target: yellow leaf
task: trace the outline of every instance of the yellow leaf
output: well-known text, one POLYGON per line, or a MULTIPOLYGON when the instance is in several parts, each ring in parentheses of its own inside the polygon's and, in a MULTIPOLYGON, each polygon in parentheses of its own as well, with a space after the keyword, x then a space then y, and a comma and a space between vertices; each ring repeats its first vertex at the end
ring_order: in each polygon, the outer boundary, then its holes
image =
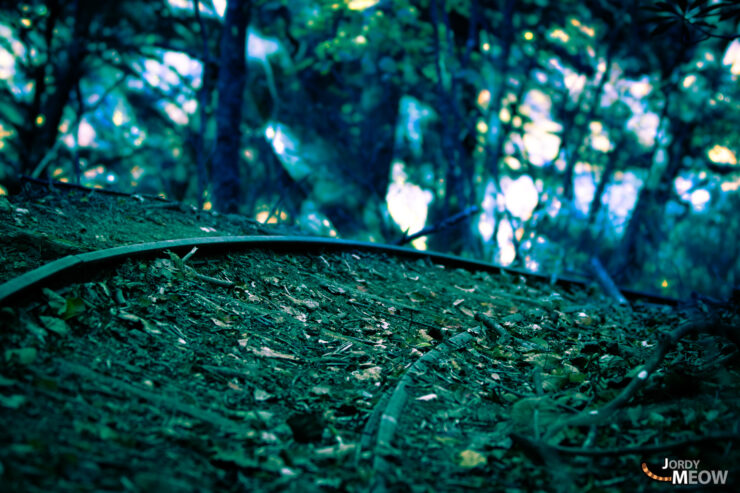
POLYGON ((459 453, 458 463, 461 467, 470 468, 474 468, 480 465, 483 465, 487 463, 487 458, 483 455, 478 452, 473 450, 468 449, 463 451, 459 453))

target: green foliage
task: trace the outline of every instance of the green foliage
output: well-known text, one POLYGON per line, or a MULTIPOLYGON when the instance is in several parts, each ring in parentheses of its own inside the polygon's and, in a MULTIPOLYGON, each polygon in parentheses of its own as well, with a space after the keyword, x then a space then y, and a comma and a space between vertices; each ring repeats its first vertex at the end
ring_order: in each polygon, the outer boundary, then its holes
MULTIPOLYGON (((740 21, 740 8, 735 1, 722 1, 710 4, 709 0, 676 0, 672 1, 658 1, 652 5, 644 6, 643 10, 654 14, 643 21, 655 24, 651 31, 651 36, 663 35, 671 31, 680 31, 682 39, 686 42, 693 39, 695 43, 714 37, 726 37, 717 33, 717 22, 732 21, 736 24, 740 21)), ((740 35, 730 35, 729 38, 738 38, 740 35)))

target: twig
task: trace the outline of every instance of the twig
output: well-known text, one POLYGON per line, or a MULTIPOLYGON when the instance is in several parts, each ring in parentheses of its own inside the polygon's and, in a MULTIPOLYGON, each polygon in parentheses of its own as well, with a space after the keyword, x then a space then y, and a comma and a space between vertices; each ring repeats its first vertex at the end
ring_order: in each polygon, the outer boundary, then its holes
POLYGON ((149 200, 165 202, 170 206, 171 202, 168 199, 154 195, 142 194, 135 194, 108 189, 100 188, 94 188, 82 185, 54 180, 41 179, 26 175, 20 175, 21 181, 45 186, 55 188, 60 188, 72 190, 77 190, 85 192, 124 197, 137 197, 149 200))
POLYGON ((711 38, 723 39, 724 40, 732 41, 740 38, 740 35, 731 35, 715 34, 707 31, 693 22, 689 22, 691 26, 703 34, 707 37, 700 41, 702 41, 711 38))
MULTIPOLYGON (((591 456, 595 457, 606 456, 613 456, 633 454, 646 454, 676 449, 705 442, 722 441, 735 441, 740 440, 740 433, 718 433, 702 436, 694 436, 681 440, 659 444, 610 448, 591 448, 571 447, 555 445, 550 445, 542 442, 537 445, 544 447, 560 454, 571 455, 591 456)), ((533 440, 525 436, 516 433, 512 433, 512 439, 529 444, 533 444, 533 440)))
POLYGON ((177 264, 180 269, 196 278, 215 285, 225 287, 232 287, 236 285, 234 282, 220 279, 202 274, 198 272, 192 267, 184 264, 197 252, 198 247, 193 247, 187 254, 180 259, 176 254, 169 252, 172 260, 177 264))
POLYGON ((231 431, 240 432, 244 431, 243 427, 232 421, 218 414, 177 400, 176 396, 170 394, 166 395, 140 388, 128 383, 99 373, 91 369, 75 363, 60 360, 61 371, 78 375, 83 378, 96 381, 102 384, 95 390, 111 393, 109 389, 113 387, 138 398, 146 400, 158 407, 167 408, 231 431))
POLYGON ((416 376, 426 374, 437 361, 446 354, 462 348, 473 341, 473 336, 467 332, 461 332, 444 342, 425 354, 411 365, 397 383, 388 400, 381 415, 376 436, 376 442, 374 454, 373 469, 375 473, 375 481, 372 488, 373 491, 386 491, 385 479, 390 469, 390 464, 386 457, 392 450, 392 443, 395 432, 410 391, 414 386, 416 376))
POLYGON ((404 245, 420 237, 434 234, 449 228, 460 222, 468 217, 480 212, 480 208, 477 206, 470 206, 464 210, 445 219, 433 225, 424 228, 416 233, 409 235, 403 234, 405 235, 394 243, 397 245, 404 245))
POLYGON ((198 249, 197 247, 193 247, 185 256, 183 256, 181 260, 183 264, 189 260, 197 251, 198 249))
POLYGON ((599 259, 595 256, 593 256, 590 261, 590 267, 599 284, 606 293, 609 296, 616 301, 620 305, 629 307, 629 303, 620 291, 608 273, 599 259))
POLYGON ((574 486, 573 481, 568 473, 568 469, 562 463, 555 447, 549 446, 543 441, 533 439, 517 433, 513 433, 509 436, 527 452, 538 456, 542 459, 553 479, 553 491, 574 491, 574 486))
MULTIPOLYGON (((62 139, 57 139, 53 146, 48 150, 32 172, 30 176, 33 178, 38 179, 41 174, 52 159, 58 152, 62 143, 62 139)), ((124 76, 117 80, 108 88, 104 91, 97 101, 87 108, 88 112, 94 111, 102 102, 126 77, 124 76)), ((78 115, 78 126, 82 116, 82 109, 78 115)), ((77 142, 75 142, 75 147, 77 148, 77 142)))
POLYGON ((488 329, 492 330, 498 334, 500 339, 502 343, 508 342, 512 336, 498 323, 493 320, 489 317, 479 312, 475 312, 475 320, 476 320, 484 324, 488 329))
POLYGON ((688 333, 699 332, 722 333, 724 326, 716 327, 709 321, 691 321, 680 326, 672 332, 659 336, 659 343, 653 355, 652 359, 645 364, 642 369, 623 390, 620 394, 601 408, 596 410, 584 411, 574 416, 569 417, 553 424, 544 438, 547 441, 557 434, 562 429, 571 426, 581 426, 596 425, 602 423, 618 409, 627 403, 644 384, 662 362, 671 347, 688 333))

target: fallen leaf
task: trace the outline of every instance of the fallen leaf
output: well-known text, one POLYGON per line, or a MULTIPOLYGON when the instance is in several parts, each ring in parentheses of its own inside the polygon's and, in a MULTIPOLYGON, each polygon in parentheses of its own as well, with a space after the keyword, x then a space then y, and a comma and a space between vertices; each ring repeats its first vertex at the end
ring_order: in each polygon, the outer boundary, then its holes
POLYGON ((240 449, 234 450, 230 450, 216 449, 212 457, 214 460, 232 463, 239 467, 246 468, 257 468, 259 465, 259 460, 251 455, 250 453, 240 449))
POLYGON ((432 341, 435 339, 431 336, 429 334, 426 329, 419 329, 418 332, 419 337, 423 340, 428 341, 426 342, 432 341))
POLYGON ((254 397, 257 402, 266 401, 273 397, 273 395, 268 392, 261 389, 255 389, 254 392, 254 397))
POLYGON ((215 318, 211 318, 211 320, 214 324, 215 325, 220 328, 229 328, 233 325, 232 324, 224 322, 215 318))
POLYGON ((149 333, 155 335, 161 334, 161 331, 153 327, 151 323, 144 319, 134 314, 129 313, 122 310, 118 312, 117 316, 122 319, 127 321, 141 324, 144 330, 149 333))
POLYGON ((311 393, 317 395, 329 395, 331 390, 330 387, 323 385, 315 385, 317 386, 313 386, 310 390, 311 393))
POLYGON ((323 286, 332 294, 345 294, 346 290, 340 286, 327 284, 323 286))
POLYGON ((474 293, 476 289, 475 287, 471 288, 465 288, 455 285, 454 286, 455 288, 462 291, 470 293, 474 293))
POLYGON ((289 354, 283 353, 278 352, 264 346, 259 349, 255 348, 250 348, 252 352, 256 355, 271 358, 283 359, 296 361, 300 359, 295 356, 289 354))
POLYGON ((381 376, 382 368, 378 366, 368 368, 361 370, 357 370, 351 373, 357 380, 362 381, 370 380, 377 381, 381 381, 381 376))
POLYGON ((547 426, 553 422, 561 415, 558 407, 557 402, 548 397, 526 397, 519 400, 512 405, 510 415, 515 430, 520 431, 530 431, 533 425, 536 412, 539 426, 547 426))
POLYGON ((286 295, 286 297, 299 306, 303 306, 312 311, 319 308, 320 304, 314 300, 308 299, 303 300, 292 297, 293 296, 286 295))
POLYGON ((458 307, 461 312, 469 317, 474 318, 475 318, 475 315, 473 311, 465 307, 459 306, 461 307, 458 307))
POLYGON ((316 449, 314 453, 317 457, 324 458, 338 458, 343 456, 353 451, 357 448, 355 444, 344 444, 340 443, 340 444, 332 446, 316 449))
POLYGON ((0 387, 10 386, 14 385, 19 382, 15 380, 7 378, 1 375, 0 376, 0 387))
POLYGON ((534 353, 524 356, 524 361, 531 363, 542 368, 550 368, 559 363, 561 358, 553 353, 534 353))
POLYGON ((487 458, 479 452, 472 450, 468 449, 463 451, 459 453, 458 463, 461 467, 470 468, 474 468, 480 465, 483 465, 487 463, 487 458))
POLYGON ((56 333, 63 336, 69 334, 69 328, 65 322, 61 319, 55 317, 41 316, 39 318, 44 325, 48 330, 56 333))
POLYGON ((53 310, 55 314, 60 315, 65 312, 67 303, 64 297, 53 291, 47 288, 43 288, 42 291, 48 298, 48 306, 53 310))
POLYGON ((593 319, 591 316, 584 312, 579 312, 575 317, 574 321, 577 325, 584 326, 591 326, 593 323, 593 319))
POLYGON ((5 351, 5 361, 11 361, 15 360, 22 365, 27 365, 35 361, 37 354, 37 350, 34 348, 20 348, 16 349, 9 349, 5 351))
POLYGON ((65 308, 62 314, 62 319, 67 320, 76 316, 84 312, 85 310, 85 305, 83 300, 77 296, 73 298, 67 298, 65 304, 65 308))
POLYGON ((12 409, 17 409, 23 405, 27 400, 24 395, 17 394, 17 395, 6 396, 0 395, 0 406, 12 409))

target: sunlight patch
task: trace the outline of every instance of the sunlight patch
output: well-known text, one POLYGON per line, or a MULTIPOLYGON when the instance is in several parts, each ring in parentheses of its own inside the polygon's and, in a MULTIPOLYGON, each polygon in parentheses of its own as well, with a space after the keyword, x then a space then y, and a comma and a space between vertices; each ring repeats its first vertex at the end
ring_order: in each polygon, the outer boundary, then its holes
POLYGON ((730 45, 727 49, 723 58, 722 63, 724 65, 730 65, 730 70, 731 74, 736 75, 740 75, 740 40, 735 39, 730 45))
POLYGON ((528 220, 531 216, 538 203, 538 193, 532 178, 528 175, 523 175, 516 180, 512 180, 508 177, 501 178, 501 185, 505 196, 506 208, 514 215, 523 220, 528 220))
POLYGON ((380 0, 350 0, 346 6, 351 10, 355 10, 359 11, 368 9, 378 4, 380 0))
POLYGON ((730 149, 726 147, 718 145, 716 145, 708 151, 708 156, 710 160, 716 163, 736 165, 737 163, 737 158, 734 152, 730 149))
MULTIPOLYGON (((417 185, 408 182, 403 163, 396 161, 393 165, 393 182, 389 185, 386 200, 389 213, 400 229, 408 234, 416 233, 425 226, 427 218, 429 205, 434 197, 431 192, 423 189, 417 185)), ((426 249, 426 238, 420 238, 412 243, 418 249, 426 249)))

